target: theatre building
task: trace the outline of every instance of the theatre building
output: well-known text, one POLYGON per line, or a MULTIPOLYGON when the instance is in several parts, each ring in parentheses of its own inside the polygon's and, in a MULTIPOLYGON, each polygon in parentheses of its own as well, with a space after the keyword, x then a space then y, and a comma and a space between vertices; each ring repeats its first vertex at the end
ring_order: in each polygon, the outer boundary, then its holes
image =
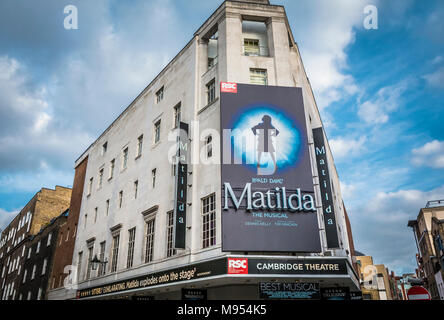
POLYGON ((85 168, 84 181, 74 184, 73 195, 82 190, 77 202, 70 205, 79 208, 77 230, 71 263, 75 270, 69 283, 78 283, 65 298, 94 299, 345 299, 360 291, 353 264, 352 239, 341 194, 338 176, 314 96, 283 6, 257 1, 224 1, 195 33, 190 41, 124 111, 78 159, 75 166, 85 168))

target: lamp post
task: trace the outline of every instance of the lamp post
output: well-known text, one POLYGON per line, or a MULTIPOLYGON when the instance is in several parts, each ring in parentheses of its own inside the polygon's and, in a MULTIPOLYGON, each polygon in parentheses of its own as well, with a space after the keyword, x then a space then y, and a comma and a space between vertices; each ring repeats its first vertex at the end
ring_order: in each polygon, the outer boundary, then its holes
POLYGON ((91 261, 90 260, 91 265, 91 269, 96 271, 99 266, 104 268, 105 266, 108 262, 107 260, 102 261, 98 259, 97 255, 97 253, 91 261))

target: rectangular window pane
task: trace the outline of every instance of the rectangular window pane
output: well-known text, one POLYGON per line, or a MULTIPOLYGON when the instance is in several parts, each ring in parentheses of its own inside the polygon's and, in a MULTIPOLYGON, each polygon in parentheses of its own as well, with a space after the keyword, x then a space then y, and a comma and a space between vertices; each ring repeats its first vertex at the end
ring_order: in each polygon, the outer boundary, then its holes
POLYGON ((262 85, 266 85, 268 84, 267 75, 267 70, 259 69, 250 69, 250 83, 253 84, 262 85))
POLYGON ((158 103, 162 101, 164 96, 164 87, 161 88, 161 89, 156 92, 156 102, 158 103))
POLYGON ((179 103, 174 109, 174 128, 178 128, 180 124, 181 118, 181 106, 179 103))
POLYGON ((134 255, 135 237, 136 232, 136 228, 132 228, 134 229, 129 230, 128 250, 127 263, 127 268, 131 268, 133 265, 134 255))
POLYGON ((160 120, 156 122, 154 126, 154 143, 158 143, 160 141, 161 125, 161 120, 160 120))
POLYGON ((208 197, 202 199, 202 247, 207 248, 216 245, 216 223, 215 200, 215 194, 213 194, 208 197))
POLYGON ((111 272, 116 272, 117 270, 118 255, 119 249, 119 245, 120 237, 121 236, 117 235, 113 237, 112 255, 111 264, 111 272))
MULTIPOLYGON (((105 256, 106 242, 102 242, 101 244, 100 242, 100 249, 99 260, 102 262, 104 262, 105 256)), ((99 270, 98 272, 99 276, 101 276, 105 274, 105 265, 101 263, 99 266, 99 270)))
POLYGON ((255 39, 244 39, 244 54, 248 56, 259 56, 260 54, 259 40, 255 39))
POLYGON ((152 219, 146 223, 146 237, 145 258, 145 263, 149 263, 149 262, 153 261, 154 240, 155 230, 155 219, 152 219))
POLYGON ((143 141, 143 135, 139 137, 138 140, 137 155, 137 157, 140 157, 142 155, 143 141))
POLYGON ((88 258, 87 265, 86 280, 90 279, 91 271, 91 262, 93 258, 93 247, 89 247, 91 248, 88 248, 88 258))
POLYGON ((212 80, 212 81, 207 84, 207 104, 210 104, 215 101, 216 97, 216 92, 215 79, 212 80))
POLYGON ((154 190, 156 183, 156 169, 153 169, 152 172, 152 187, 154 190))
POLYGON ((138 181, 135 181, 134 184, 134 199, 137 199, 138 191, 138 185, 139 185, 138 181))
POLYGON ((171 211, 167 213, 167 257, 170 257, 176 254, 176 250, 173 247, 173 239, 174 219, 174 213, 175 212, 171 211))
POLYGON ((129 151, 127 147, 123 152, 123 156, 122 169, 128 168, 127 167, 128 161, 128 157, 129 151))

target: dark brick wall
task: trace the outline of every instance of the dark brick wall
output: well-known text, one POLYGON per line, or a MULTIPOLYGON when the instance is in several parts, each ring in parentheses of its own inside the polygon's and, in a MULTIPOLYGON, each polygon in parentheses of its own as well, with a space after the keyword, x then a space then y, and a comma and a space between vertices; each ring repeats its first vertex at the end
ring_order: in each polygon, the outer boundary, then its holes
POLYGON ((45 299, 47 291, 50 285, 50 276, 54 259, 54 254, 57 243, 59 229, 62 224, 66 223, 67 218, 66 213, 61 215, 29 241, 27 248, 25 252, 23 269, 21 273, 19 291, 16 300, 20 297, 25 301, 28 297, 28 293, 31 293, 30 300, 36 300, 38 297, 39 288, 42 290, 41 299, 45 299), (43 275, 44 259, 47 259, 46 269, 43 275), (36 266, 35 277, 31 279, 34 266, 36 266), (40 249, 37 254, 37 248, 40 241, 40 249), (49 234, 51 234, 51 238, 48 244, 48 241, 49 234), (23 282, 25 274, 27 278, 23 282), (29 250, 31 250, 30 257, 29 254, 29 250))
POLYGON ((75 175, 73 185, 69 214, 67 221, 64 225, 62 225, 59 231, 55 255, 54 256, 54 263, 50 281, 50 283, 55 283, 54 288, 58 288, 63 287, 63 281, 66 276, 64 273, 64 268, 69 265, 72 265, 72 260, 79 217, 82 198, 85 180, 88 157, 87 157, 75 168, 75 175), (68 241, 65 240, 68 233, 68 241))

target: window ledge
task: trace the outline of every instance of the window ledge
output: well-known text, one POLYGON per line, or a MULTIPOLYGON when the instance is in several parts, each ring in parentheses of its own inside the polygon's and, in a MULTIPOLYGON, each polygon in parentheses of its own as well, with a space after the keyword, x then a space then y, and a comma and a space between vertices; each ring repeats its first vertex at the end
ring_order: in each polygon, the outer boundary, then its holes
POLYGON ((142 154, 140 154, 134 158, 136 159, 134 160, 137 160, 141 158, 142 156, 142 154))
POLYGON ((198 111, 198 115, 199 115, 209 108, 215 104, 219 101, 219 97, 217 97, 214 101, 208 104, 204 107, 198 111))
POLYGON ((205 72, 202 76, 202 78, 204 77, 210 72, 214 69, 216 68, 214 67, 218 66, 218 64, 217 62, 216 64, 209 68, 205 72))
POLYGON ((161 140, 159 140, 159 141, 153 144, 151 148, 151 149, 155 149, 161 142, 161 140))

